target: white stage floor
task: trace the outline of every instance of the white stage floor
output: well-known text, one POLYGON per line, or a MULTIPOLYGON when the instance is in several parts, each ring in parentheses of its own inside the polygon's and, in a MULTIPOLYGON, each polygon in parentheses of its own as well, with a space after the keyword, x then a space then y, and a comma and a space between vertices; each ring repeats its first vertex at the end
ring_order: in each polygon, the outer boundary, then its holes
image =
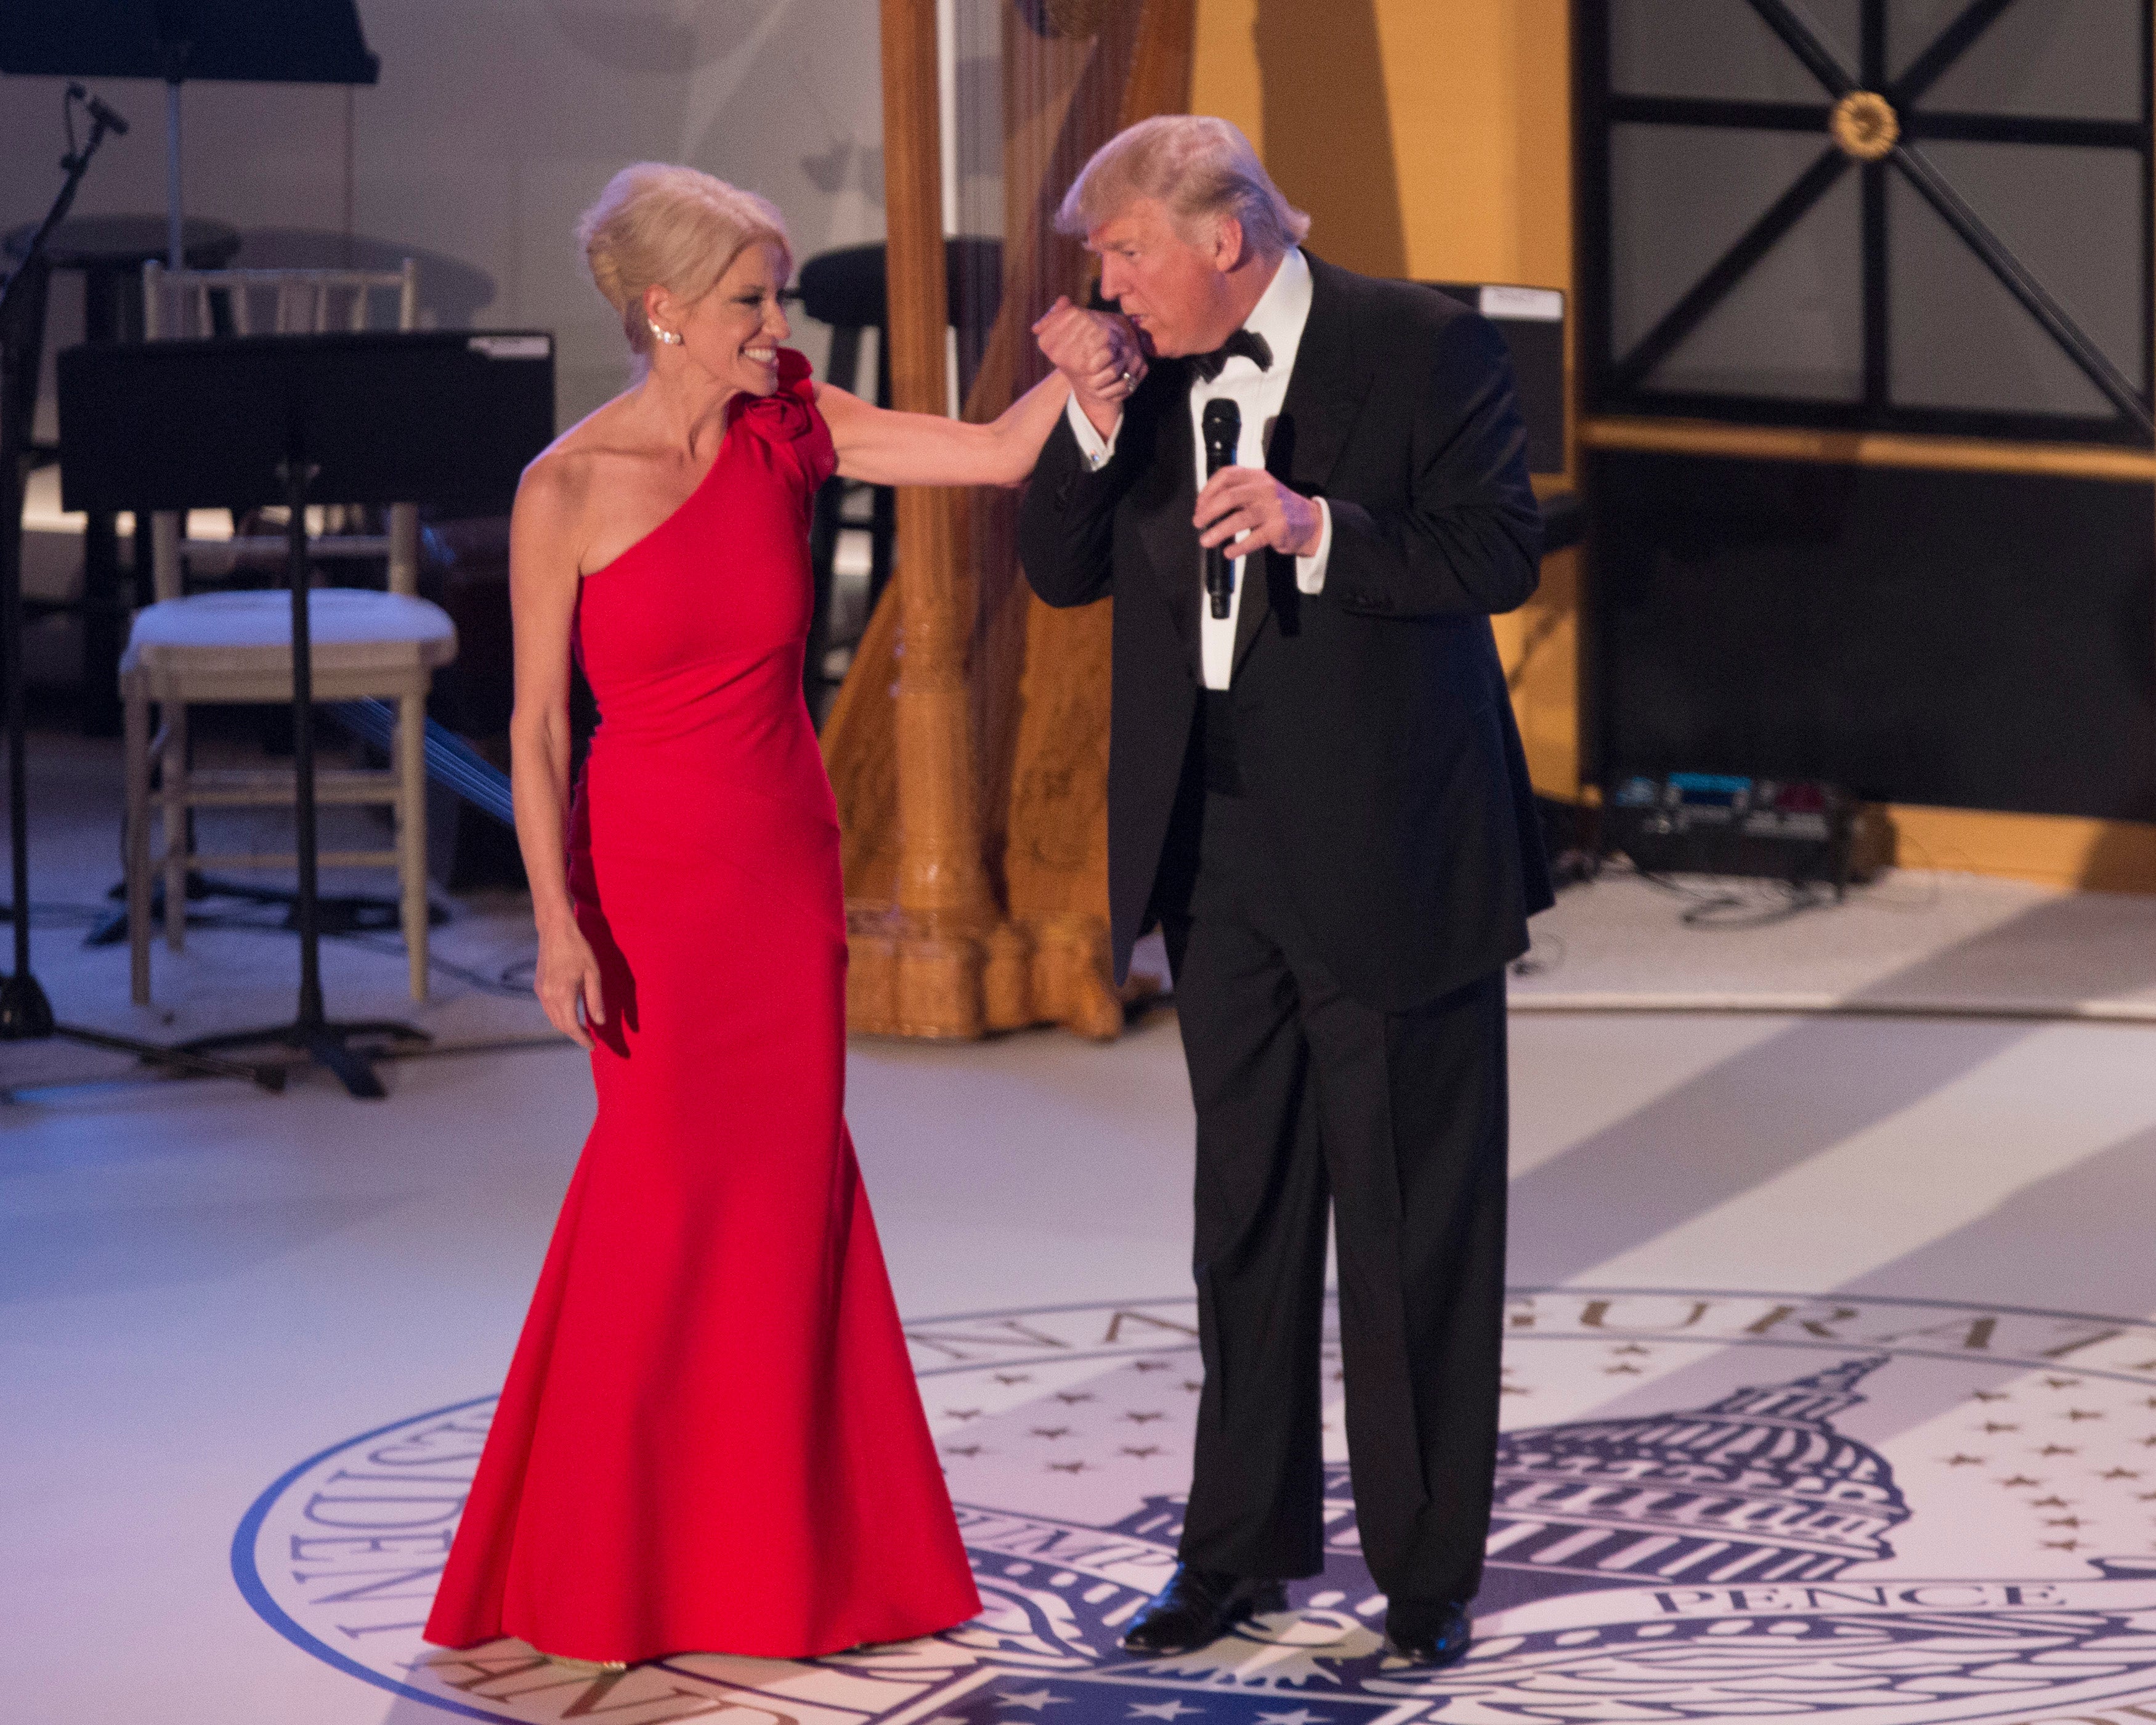
MULTIPOLYGON (((445 1532, 591 1108, 583 1058, 558 1045, 401 1063, 387 1103, 354 1104, 317 1077, 277 1099, 219 1082, 22 1089, 0 1109, 0 1601, 7 1725, 418 1725, 449 1717, 639 1724, 737 1712, 742 1725, 1055 1724, 1346 1725, 1552 1721, 2119 1722, 2156 1712, 2156 1029, 2040 1020, 1516 1013, 1516 1111, 1507 1455, 1476 1657, 1435 1677, 1387 1664, 1346 1506, 1296 1610, 1198 1658, 1141 1665, 1111 1651, 1116 1623, 1163 1573, 1188 1444, 1188 1106, 1171 1014, 1103 1049, 1046 1032, 968 1048, 856 1042, 849 1111, 989 1613, 954 1637, 806 1666, 692 1657, 611 1679, 571 1678, 506 1645, 476 1658, 435 1660, 414 1639, 445 1532)), ((2076 898, 1941 876, 1897 878, 1851 906, 1744 935, 1682 931, 1671 902, 1630 880, 1584 889, 1538 925, 1546 968, 1517 992, 1736 991, 2134 1001, 2156 980, 2156 901, 2076 898)), ((281 1012, 288 941, 214 933, 159 973, 164 1006, 187 1025, 281 1012)), ((41 835, 40 901, 86 901, 110 865, 86 800, 41 835)), ((68 929, 40 929, 40 969, 65 1012, 126 1021, 68 929)), ((531 1028, 523 1005, 447 988, 428 1019, 461 1034, 531 1028)), ((395 1005, 396 957, 345 953, 337 976, 368 1012, 395 1005)), ((508 964, 520 937, 510 916, 453 927, 444 944, 508 964)), ((100 755, 58 750, 76 780, 100 755)))

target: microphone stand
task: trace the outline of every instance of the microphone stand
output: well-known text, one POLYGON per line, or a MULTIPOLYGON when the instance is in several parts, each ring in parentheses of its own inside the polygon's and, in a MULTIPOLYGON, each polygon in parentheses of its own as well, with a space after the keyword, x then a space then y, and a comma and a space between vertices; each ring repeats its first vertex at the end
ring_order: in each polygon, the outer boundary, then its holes
POLYGON ((306 521, 309 487, 320 469, 307 460, 296 406, 288 407, 286 454, 277 472, 286 490, 288 572, 291 604, 296 883, 294 917, 301 956, 297 1016, 286 1024, 200 1037, 187 1045, 191 1054, 275 1042, 295 1050, 334 1073, 354 1098, 379 1100, 388 1095, 367 1052, 349 1045, 352 1037, 385 1039, 410 1045, 430 1042, 429 1034, 397 1020, 332 1023, 326 1015, 320 971, 317 802, 315 774, 310 587, 311 578, 306 521))
POLYGON ((0 290, 0 677, 5 683, 12 876, 13 970, 0 983, 0 1042, 63 1038, 116 1051, 185 1074, 246 1078, 273 1093, 285 1088, 282 1067, 246 1063, 59 1023, 31 967, 25 708, 23 662, 22 524, 24 487, 30 464, 29 433, 42 357, 31 339, 39 328, 50 270, 44 250, 49 237, 71 207, 92 158, 107 135, 126 131, 124 120, 74 86, 69 95, 86 101, 93 124, 85 145, 62 159, 64 182, 16 270, 0 290))

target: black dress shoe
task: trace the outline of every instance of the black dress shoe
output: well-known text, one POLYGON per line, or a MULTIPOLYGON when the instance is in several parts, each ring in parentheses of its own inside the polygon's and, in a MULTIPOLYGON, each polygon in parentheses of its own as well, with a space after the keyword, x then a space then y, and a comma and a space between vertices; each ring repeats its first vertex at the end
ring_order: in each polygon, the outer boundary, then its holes
POLYGON ((1276 1579, 1250 1578, 1179 1563, 1173 1575, 1132 1621, 1122 1639, 1122 1646, 1131 1653, 1148 1656, 1181 1653, 1206 1645, 1251 1617, 1286 1609, 1285 1584, 1276 1579))
POLYGON ((1394 1652, 1418 1664, 1432 1666, 1450 1666, 1465 1656, 1471 1641, 1471 1627, 1466 1601, 1396 1599, 1389 1603, 1386 1620, 1387 1638, 1394 1652))

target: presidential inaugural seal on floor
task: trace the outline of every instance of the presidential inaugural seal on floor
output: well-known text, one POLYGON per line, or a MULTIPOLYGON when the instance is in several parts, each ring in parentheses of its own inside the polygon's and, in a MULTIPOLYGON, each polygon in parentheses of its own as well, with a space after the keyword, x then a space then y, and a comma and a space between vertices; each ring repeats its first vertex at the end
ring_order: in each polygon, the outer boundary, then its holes
POLYGON ((234 1573, 254 1609, 288 1639, 359 1678, 469 1718, 644 1725, 734 1713, 742 1725, 1589 1725, 1589 1722, 1817 1721, 1819 1725, 2047 1725, 2156 1720, 2156 1327, 2133 1320, 1872 1296, 1571 1288, 1515 1291, 1507 1312, 1507 1422, 1476 1648, 1461 1665, 1433 1673, 1385 1654, 1382 1610, 1358 1548, 1335 1382, 1328 1399, 1327 1568, 1291 1589, 1291 1607, 1194 1654, 1139 1661, 1117 1649, 1118 1631, 1171 1569, 1199 1376, 1191 1301, 1155 1301, 969 1315, 909 1326, 915 1360, 986 1610, 947 1635, 800 1664, 695 1653, 614 1673, 574 1673, 510 1640, 454 1654, 424 1645, 418 1633, 485 1432, 491 1397, 398 1421, 324 1450, 279 1479, 251 1507, 234 1542, 234 1573))

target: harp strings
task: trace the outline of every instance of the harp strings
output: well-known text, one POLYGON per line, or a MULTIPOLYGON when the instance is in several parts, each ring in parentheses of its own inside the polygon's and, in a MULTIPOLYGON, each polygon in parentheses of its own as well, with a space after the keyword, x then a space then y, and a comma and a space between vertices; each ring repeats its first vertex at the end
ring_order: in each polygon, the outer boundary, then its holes
POLYGON ((1144 0, 950 0, 956 121, 957 222, 950 257, 952 312, 965 418, 990 419, 1044 374, 1029 328, 1060 294, 1085 300, 1096 273, 1080 243, 1055 232, 1055 215, 1065 191, 1093 151, 1124 122, 1127 86, 1144 0))

